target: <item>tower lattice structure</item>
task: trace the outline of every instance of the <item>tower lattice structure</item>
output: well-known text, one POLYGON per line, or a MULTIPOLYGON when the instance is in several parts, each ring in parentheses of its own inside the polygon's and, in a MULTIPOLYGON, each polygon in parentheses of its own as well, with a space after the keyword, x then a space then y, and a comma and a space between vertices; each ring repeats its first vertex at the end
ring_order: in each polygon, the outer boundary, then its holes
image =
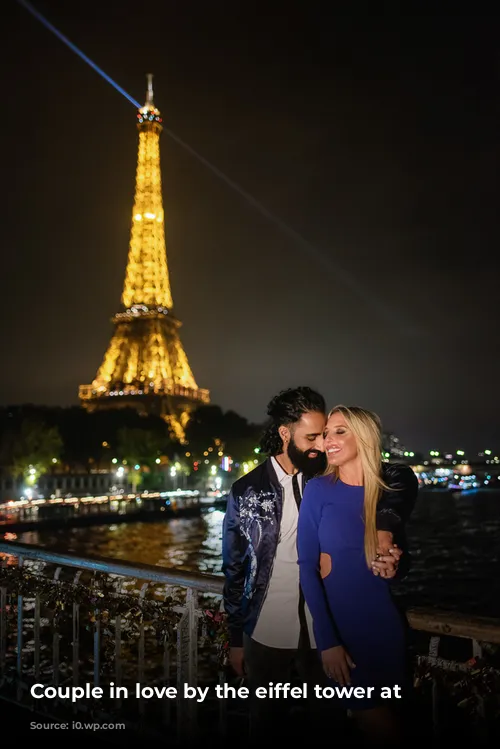
POLYGON ((122 309, 112 319, 115 328, 106 352, 92 384, 79 386, 79 395, 82 406, 88 410, 132 407, 144 415, 157 414, 167 421, 174 437, 183 440, 185 426, 193 409, 210 400, 208 390, 198 388, 179 335, 180 322, 173 313, 173 302, 167 260, 160 160, 160 135, 163 128, 161 115, 153 100, 152 76, 148 75, 147 103, 137 111, 138 151, 135 191, 127 266, 122 296, 122 309))

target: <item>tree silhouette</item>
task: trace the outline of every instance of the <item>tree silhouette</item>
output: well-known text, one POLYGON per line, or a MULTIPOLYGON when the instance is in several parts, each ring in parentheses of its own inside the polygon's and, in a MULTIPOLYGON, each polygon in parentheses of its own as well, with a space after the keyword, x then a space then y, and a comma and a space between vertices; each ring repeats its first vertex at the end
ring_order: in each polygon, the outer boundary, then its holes
POLYGON ((161 435, 149 430, 136 428, 122 427, 117 434, 117 451, 120 458, 128 464, 128 478, 135 492, 142 482, 144 471, 152 472, 156 467, 156 460, 165 453, 169 440, 166 435, 161 435))
POLYGON ((10 430, 3 433, 0 450, 2 464, 7 466, 15 478, 24 477, 30 484, 34 485, 39 477, 43 474, 60 459, 63 443, 59 430, 54 426, 49 426, 41 421, 28 419, 24 419, 18 430, 10 430))
POLYGON ((194 457, 203 458, 203 453, 211 448, 216 455, 221 447, 225 453, 230 455, 238 462, 248 458, 258 444, 261 427, 250 423, 234 411, 228 411, 224 413, 220 407, 215 405, 199 407, 192 415, 186 429, 186 438, 188 442, 188 449, 194 457))

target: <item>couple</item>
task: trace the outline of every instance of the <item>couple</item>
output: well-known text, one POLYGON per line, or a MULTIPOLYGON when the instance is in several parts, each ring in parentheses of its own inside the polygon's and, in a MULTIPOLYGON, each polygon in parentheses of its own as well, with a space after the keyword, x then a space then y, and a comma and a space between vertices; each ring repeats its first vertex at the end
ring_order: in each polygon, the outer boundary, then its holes
MULTIPOLYGON (((269 456, 265 462, 234 483, 229 496, 223 529, 224 604, 230 633, 229 663, 238 676, 245 676, 252 696, 259 687, 292 682, 294 668, 312 697, 309 730, 315 730, 315 717, 333 713, 336 705, 350 710, 363 734, 373 743, 399 739, 391 700, 379 699, 380 687, 406 686, 405 625, 391 596, 388 580, 406 575, 408 563, 404 526, 414 507, 419 483, 410 467, 382 463, 380 424, 377 415, 360 408, 335 407, 327 416, 324 398, 306 386, 281 392, 268 405, 269 424, 261 442, 261 451, 269 456), (315 699, 313 685, 374 687, 370 699, 315 699)), ((283 736, 284 724, 276 719, 285 702, 281 699, 253 699, 251 714, 251 731, 256 737, 283 736)))

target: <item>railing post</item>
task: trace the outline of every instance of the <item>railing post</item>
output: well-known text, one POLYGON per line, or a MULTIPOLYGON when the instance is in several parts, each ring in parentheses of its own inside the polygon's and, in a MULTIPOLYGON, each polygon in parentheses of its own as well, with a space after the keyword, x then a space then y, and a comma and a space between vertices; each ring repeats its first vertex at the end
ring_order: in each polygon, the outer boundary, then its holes
POLYGON ((40 627, 41 605, 40 593, 37 592, 35 600, 34 625, 34 671, 35 679, 38 680, 40 675, 40 627))
MULTIPOLYGON (((477 693, 475 689, 475 698, 477 702, 477 710, 479 718, 480 718, 478 727, 480 738, 486 740, 488 732, 487 728, 485 702, 483 697, 477 693)), ((472 650, 473 658, 481 659, 483 655, 483 649, 481 645, 477 640, 473 639, 472 642, 472 650)))
POLYGON ((177 634, 177 683, 178 697, 177 704, 178 708, 177 719, 178 741, 182 738, 193 740, 197 732, 197 704, 196 699, 189 699, 184 697, 185 685, 194 689, 197 685, 197 661, 198 629, 197 590, 188 588, 186 595, 186 605, 178 625, 177 634))
MULTIPOLYGON (((170 684, 170 662, 169 639, 166 634, 164 637, 163 670, 164 685, 168 687, 170 684)), ((169 725, 171 714, 171 701, 168 699, 164 701, 163 719, 165 724, 169 725)))
MULTIPOLYGON (((227 700, 225 699, 218 700, 219 704, 219 735, 225 738, 227 729, 227 700)), ((218 685, 223 686, 226 681, 225 675, 223 669, 221 668, 218 675, 218 685)))
POLYGON ((7 589, 3 586, 0 590, 0 676, 3 682, 5 673, 6 649, 6 638, 7 634, 6 627, 6 617, 7 595, 7 589))
MULTIPOLYGON (((17 661, 16 665, 17 675, 17 698, 18 702, 21 702, 22 696, 22 662, 23 640, 23 595, 19 594, 17 598, 17 661)), ((18 566, 21 570, 23 566, 23 559, 20 555, 18 558, 18 566)))
MULTIPOLYGON (((121 628, 121 615, 117 612, 115 620, 115 683, 116 687, 121 687, 122 683, 122 664, 121 659, 122 655, 121 628)), ((116 589, 117 595, 121 595, 123 584, 123 579, 117 583, 117 587, 116 589)), ((117 697, 117 706, 121 708, 122 702, 121 697, 117 697)))
MULTIPOLYGON (((96 607, 94 611, 94 632, 93 643, 94 665, 94 686, 99 688, 100 684, 100 610, 96 607)), ((93 586, 97 597, 98 593, 98 587, 95 575, 94 577, 93 586)))
MULTIPOLYGON (((432 714, 433 736, 437 744, 438 743, 440 734, 439 713, 439 686, 436 678, 432 677, 432 714)), ((440 638, 439 636, 431 636, 429 644, 429 657, 432 659, 438 657, 440 638)))
MULTIPOLYGON (((189 663, 188 682, 191 687, 196 687, 198 682, 198 675, 197 671, 198 659, 198 613, 197 609, 198 597, 196 589, 189 589, 187 592, 187 597, 189 621, 189 663)), ((197 704, 195 700, 192 704, 197 704)))
MULTIPOLYGON (((56 601, 56 609, 54 613, 53 628, 53 677, 55 686, 59 686, 59 644, 60 638, 58 626, 59 624, 58 620, 59 612, 56 601)), ((61 567, 58 567, 55 572, 54 577, 54 581, 58 582, 61 571, 61 567)))
MULTIPOLYGON (((138 660, 138 681, 143 687, 144 673, 145 642, 144 623, 143 616, 141 619, 139 626, 138 660)), ((142 603, 150 583, 143 583, 139 596, 139 601, 142 603)), ((141 690, 141 695, 139 701, 139 715, 144 715, 144 700, 141 690)))
MULTIPOLYGON (((79 686, 79 655, 80 633, 80 624, 79 620, 80 604, 74 601, 73 606, 72 633, 72 668, 73 686, 79 686)), ((82 574, 82 570, 78 570, 75 575, 73 583, 76 587, 82 574)), ((76 711, 76 702, 73 710, 76 711)))

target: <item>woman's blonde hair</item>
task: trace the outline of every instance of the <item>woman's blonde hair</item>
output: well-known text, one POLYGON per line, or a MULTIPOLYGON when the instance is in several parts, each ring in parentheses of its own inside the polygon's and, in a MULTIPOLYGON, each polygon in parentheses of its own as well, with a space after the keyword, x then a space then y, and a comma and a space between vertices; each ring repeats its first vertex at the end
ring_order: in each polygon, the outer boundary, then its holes
MULTIPOLYGON (((369 568, 376 555, 377 543, 376 517, 377 505, 383 489, 389 489, 382 478, 382 448, 381 444, 382 436, 381 422, 377 414, 357 406, 349 407, 337 404, 328 414, 328 420, 335 412, 343 415, 347 425, 354 435, 362 467, 364 491, 364 521, 365 525, 364 542, 365 557, 369 568)), ((332 474, 339 479, 339 470, 337 466, 329 465, 325 471, 325 475, 332 474)))

